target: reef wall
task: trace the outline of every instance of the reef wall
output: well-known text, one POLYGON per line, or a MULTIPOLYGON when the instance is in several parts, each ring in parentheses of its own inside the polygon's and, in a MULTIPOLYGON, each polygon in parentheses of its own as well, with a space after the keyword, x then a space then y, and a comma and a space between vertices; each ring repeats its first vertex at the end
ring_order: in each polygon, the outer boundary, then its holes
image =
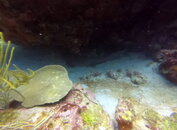
POLYGON ((132 47, 147 48, 151 48, 148 50, 154 50, 168 47, 177 48, 175 44, 176 43, 177 27, 177 1, 173 0, 155 0, 157 1, 149 0, 58 0, 18 0, 14 1, 8 0, 0 0, 0 31, 4 32, 5 36, 6 37, 16 43, 26 45, 56 45, 66 51, 77 54, 82 52, 85 48, 90 49, 97 47, 111 49, 115 48, 120 49, 128 47, 132 47))

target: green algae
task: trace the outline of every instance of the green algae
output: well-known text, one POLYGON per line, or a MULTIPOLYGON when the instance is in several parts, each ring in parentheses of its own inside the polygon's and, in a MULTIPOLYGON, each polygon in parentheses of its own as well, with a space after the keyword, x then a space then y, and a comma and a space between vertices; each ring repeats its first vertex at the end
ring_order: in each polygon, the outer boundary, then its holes
POLYGON ((177 113, 173 114, 173 115, 168 117, 160 115, 160 114, 150 109, 147 109, 144 116, 145 119, 149 124, 151 126, 154 128, 157 128, 163 130, 177 130, 177 113))
POLYGON ((90 109, 86 109, 81 112, 81 117, 83 121, 85 128, 89 128, 92 127, 94 129, 99 128, 99 126, 103 126, 103 127, 107 128, 109 124, 108 117, 108 116, 99 105, 95 104, 93 104, 88 108, 90 109))
POLYGON ((128 121, 132 121, 133 119, 133 113, 130 111, 124 111, 126 112, 122 115, 121 116, 122 119, 128 121))
POLYGON ((163 116, 160 116, 157 112, 153 111, 155 110, 147 109, 144 114, 145 121, 146 119, 151 126, 155 126, 157 127, 161 124, 159 124, 162 117, 163 116))
POLYGON ((65 97, 72 88, 72 81, 69 79, 67 70, 62 66, 58 65, 49 65, 45 66, 36 71, 34 77, 29 80, 29 84, 28 82, 27 84, 17 88, 17 89, 24 97, 24 99, 23 99, 18 95, 16 93, 12 93, 12 95, 13 99, 18 100, 16 101, 22 102, 22 106, 27 107, 32 107, 38 105, 42 105, 48 103, 53 103, 58 101, 65 97))
POLYGON ((85 110, 85 111, 81 113, 81 116, 85 124, 89 125, 90 126, 95 124, 98 123, 98 118, 96 114, 94 114, 96 113, 92 111, 88 109, 89 110, 85 110))
POLYGON ((13 110, 5 110, 7 111, 0 112, 0 125, 6 125, 6 124, 14 122, 17 117, 18 117, 19 113, 18 113, 13 110))
POLYGON ((9 48, 10 48, 10 44, 11 44, 9 40, 7 44, 6 44, 4 39, 3 34, 4 33, 0 32, 0 107, 3 108, 7 108, 8 106, 9 101, 9 97, 8 94, 9 90, 14 90, 15 88, 15 87, 11 81, 9 81, 9 72, 8 70, 12 60, 13 54, 15 48, 13 48, 11 49, 9 59, 7 63, 9 48))
POLYGON ((0 108, 8 108, 9 106, 10 100, 11 102, 10 92, 13 91, 23 98, 24 98, 22 94, 17 91, 16 88, 17 88, 21 85, 27 82, 28 82, 29 79, 34 76, 34 72, 31 70, 28 71, 31 73, 27 74, 21 70, 15 65, 13 66, 17 69, 15 70, 9 70, 13 56, 14 51, 15 49, 14 47, 10 48, 11 43, 9 40, 6 45, 3 34, 4 33, 0 32, 0 108), (9 53, 10 50, 10 55, 9 53))

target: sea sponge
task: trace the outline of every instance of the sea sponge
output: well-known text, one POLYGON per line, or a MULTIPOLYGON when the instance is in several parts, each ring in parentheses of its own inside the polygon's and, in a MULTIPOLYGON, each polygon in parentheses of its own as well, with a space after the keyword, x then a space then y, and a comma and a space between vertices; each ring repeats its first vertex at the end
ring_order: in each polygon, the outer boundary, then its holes
POLYGON ((22 97, 14 93, 12 93, 13 99, 14 99, 21 102, 24 107, 31 107, 48 103, 53 103, 58 101, 68 94, 67 93, 72 89, 72 82, 73 81, 69 80, 68 74, 66 70, 63 66, 57 65, 48 65, 36 71, 35 75, 34 76, 30 81, 29 79, 29 83, 18 88, 17 89, 24 97, 24 99, 20 98, 22 97))

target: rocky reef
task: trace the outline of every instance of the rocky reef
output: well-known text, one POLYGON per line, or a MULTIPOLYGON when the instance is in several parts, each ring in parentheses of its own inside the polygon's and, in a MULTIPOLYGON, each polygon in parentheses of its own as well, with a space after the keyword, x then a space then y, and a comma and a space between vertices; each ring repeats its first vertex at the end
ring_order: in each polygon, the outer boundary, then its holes
POLYGON ((157 129, 163 130, 167 130, 167 129, 171 130, 175 130, 177 127, 177 122, 176 124, 177 119, 177 115, 176 113, 172 114, 168 117, 169 116, 164 116, 160 114, 154 110, 149 107, 145 104, 140 103, 139 101, 132 98, 122 98, 119 100, 119 104, 116 109, 116 113, 115 117, 119 125, 119 129, 122 130, 137 130, 141 129, 146 130, 159 130, 157 129))
POLYGON ((63 66, 57 65, 49 65, 42 68, 36 71, 29 70, 29 74, 19 68, 15 64, 14 66, 16 70, 9 70, 14 50, 14 46, 10 52, 10 56, 8 58, 8 51, 10 47, 10 40, 7 45, 7 47, 1 31, 0 34, 0 93, 0 129, 4 130, 11 129, 109 129, 113 129, 111 118, 109 116, 103 109, 102 107, 96 100, 89 90, 87 90, 80 84, 73 85, 71 80, 69 79, 67 71, 63 66))
POLYGON ((159 52, 156 57, 158 61, 159 60, 161 62, 159 68, 160 71, 162 75, 163 75, 170 81, 176 84, 177 84, 177 50, 175 49, 170 49, 172 50, 166 49, 164 49, 160 51, 159 52))
POLYGON ((176 20, 177 11, 176 6, 177 2, 174 0, 160 0, 156 1, 150 0, 144 0, 142 1, 138 0, 134 1, 126 0, 82 0, 74 0, 70 1, 62 0, 58 1, 54 0, 25 0, 27 1, 20 0, 14 1, 6 0, 0 0, 0 31, 4 32, 6 37, 16 43, 26 45, 56 45, 68 52, 79 54, 93 48, 109 50, 112 51, 117 48, 118 49, 132 47, 144 49, 149 48, 149 51, 154 51, 165 47, 176 48, 176 29, 177 25, 176 20))
POLYGON ((162 63, 161 63, 160 67, 160 71, 167 79, 176 84, 177 84, 177 60, 176 59, 174 60, 171 59, 170 61, 170 59, 166 61, 162 63))
MULTIPOLYGON (((14 0, 0 0, 0 129, 4 130, 11 129, 60 129, 77 130, 81 129, 110 130, 115 129, 119 126, 119 130, 177 130, 177 113, 176 100, 175 96, 177 91, 176 86, 166 82, 162 84, 162 78, 156 73, 158 65, 159 71, 165 78, 177 85, 177 7, 176 9, 177 1, 173 0, 98 0, 14 0), (73 83, 69 78, 67 70, 63 66, 57 65, 51 65, 45 66, 36 71, 29 70, 28 72, 22 70, 15 65, 15 70, 9 70, 15 48, 10 46, 10 41, 6 42, 3 37, 2 31, 7 39, 11 39, 13 43, 27 46, 54 47, 66 60, 66 66, 76 68, 79 63, 84 67, 80 71, 87 65, 92 69, 96 70, 98 64, 113 60, 108 55, 111 53, 123 50, 124 52, 137 50, 152 56, 158 52, 155 59, 159 62, 150 68, 154 61, 150 61, 144 68, 149 68, 154 71, 146 71, 141 68, 134 70, 134 64, 125 69, 123 64, 123 69, 119 68, 107 70, 107 66, 105 66, 98 71, 92 71, 84 76, 82 75, 77 83, 73 83), (111 118, 112 111, 108 114, 105 110, 110 109, 118 104, 113 114, 118 125, 114 125, 113 120, 111 118), (96 98, 96 94, 103 100, 106 105, 105 109, 96 98), (159 78, 157 82, 152 81, 153 78, 159 78), (144 74, 152 72, 152 75, 144 74), (168 113, 168 116, 162 115, 168 113)), ((112 58, 122 57, 125 53, 123 53, 112 58)), ((55 53, 50 55, 55 57, 55 53)), ((141 63, 136 60, 133 62, 141 63)))
POLYGON ((44 106, 40 106, 27 109, 23 108, 0 110, 0 129, 4 130, 9 129, 62 129, 66 129, 70 130, 75 129, 105 129, 109 130, 113 129, 111 120, 107 113, 104 111, 100 105, 91 101, 88 97, 84 95, 82 91, 77 88, 70 91, 68 95, 60 102, 55 103, 55 104, 44 106))

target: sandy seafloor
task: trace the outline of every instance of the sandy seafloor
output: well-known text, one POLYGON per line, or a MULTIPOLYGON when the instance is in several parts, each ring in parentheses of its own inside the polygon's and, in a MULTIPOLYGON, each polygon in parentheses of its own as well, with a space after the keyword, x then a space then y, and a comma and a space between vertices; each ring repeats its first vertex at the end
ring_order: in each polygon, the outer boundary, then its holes
POLYGON ((124 87, 119 87, 120 84, 112 82, 112 85, 109 83, 107 87, 106 84, 93 86, 90 89, 95 93, 96 97, 99 102, 108 113, 114 118, 115 108, 118 104, 118 100, 120 97, 128 94, 128 96, 138 99, 141 103, 146 104, 150 107, 158 111, 160 114, 168 116, 172 113, 171 108, 177 107, 177 85, 172 84, 159 74, 158 67, 158 63, 154 62, 149 58, 143 55, 143 53, 137 53, 121 52, 113 54, 107 58, 108 60, 104 62, 91 67, 87 66, 70 67, 66 65, 65 60, 60 56, 54 52, 50 50, 45 49, 23 48, 25 47, 16 46, 13 62, 15 64, 22 69, 30 68, 31 69, 36 70, 46 65, 53 64, 57 64, 65 66, 67 68, 70 78, 74 83, 79 82, 79 77, 83 77, 91 72, 100 72, 104 73, 110 70, 115 71, 113 70, 122 69, 122 74, 118 80, 120 83, 127 84, 129 89, 124 91, 124 87), (127 70, 136 71, 141 73, 142 75, 146 77, 147 83, 137 86, 132 84, 130 80, 124 73, 127 70))

